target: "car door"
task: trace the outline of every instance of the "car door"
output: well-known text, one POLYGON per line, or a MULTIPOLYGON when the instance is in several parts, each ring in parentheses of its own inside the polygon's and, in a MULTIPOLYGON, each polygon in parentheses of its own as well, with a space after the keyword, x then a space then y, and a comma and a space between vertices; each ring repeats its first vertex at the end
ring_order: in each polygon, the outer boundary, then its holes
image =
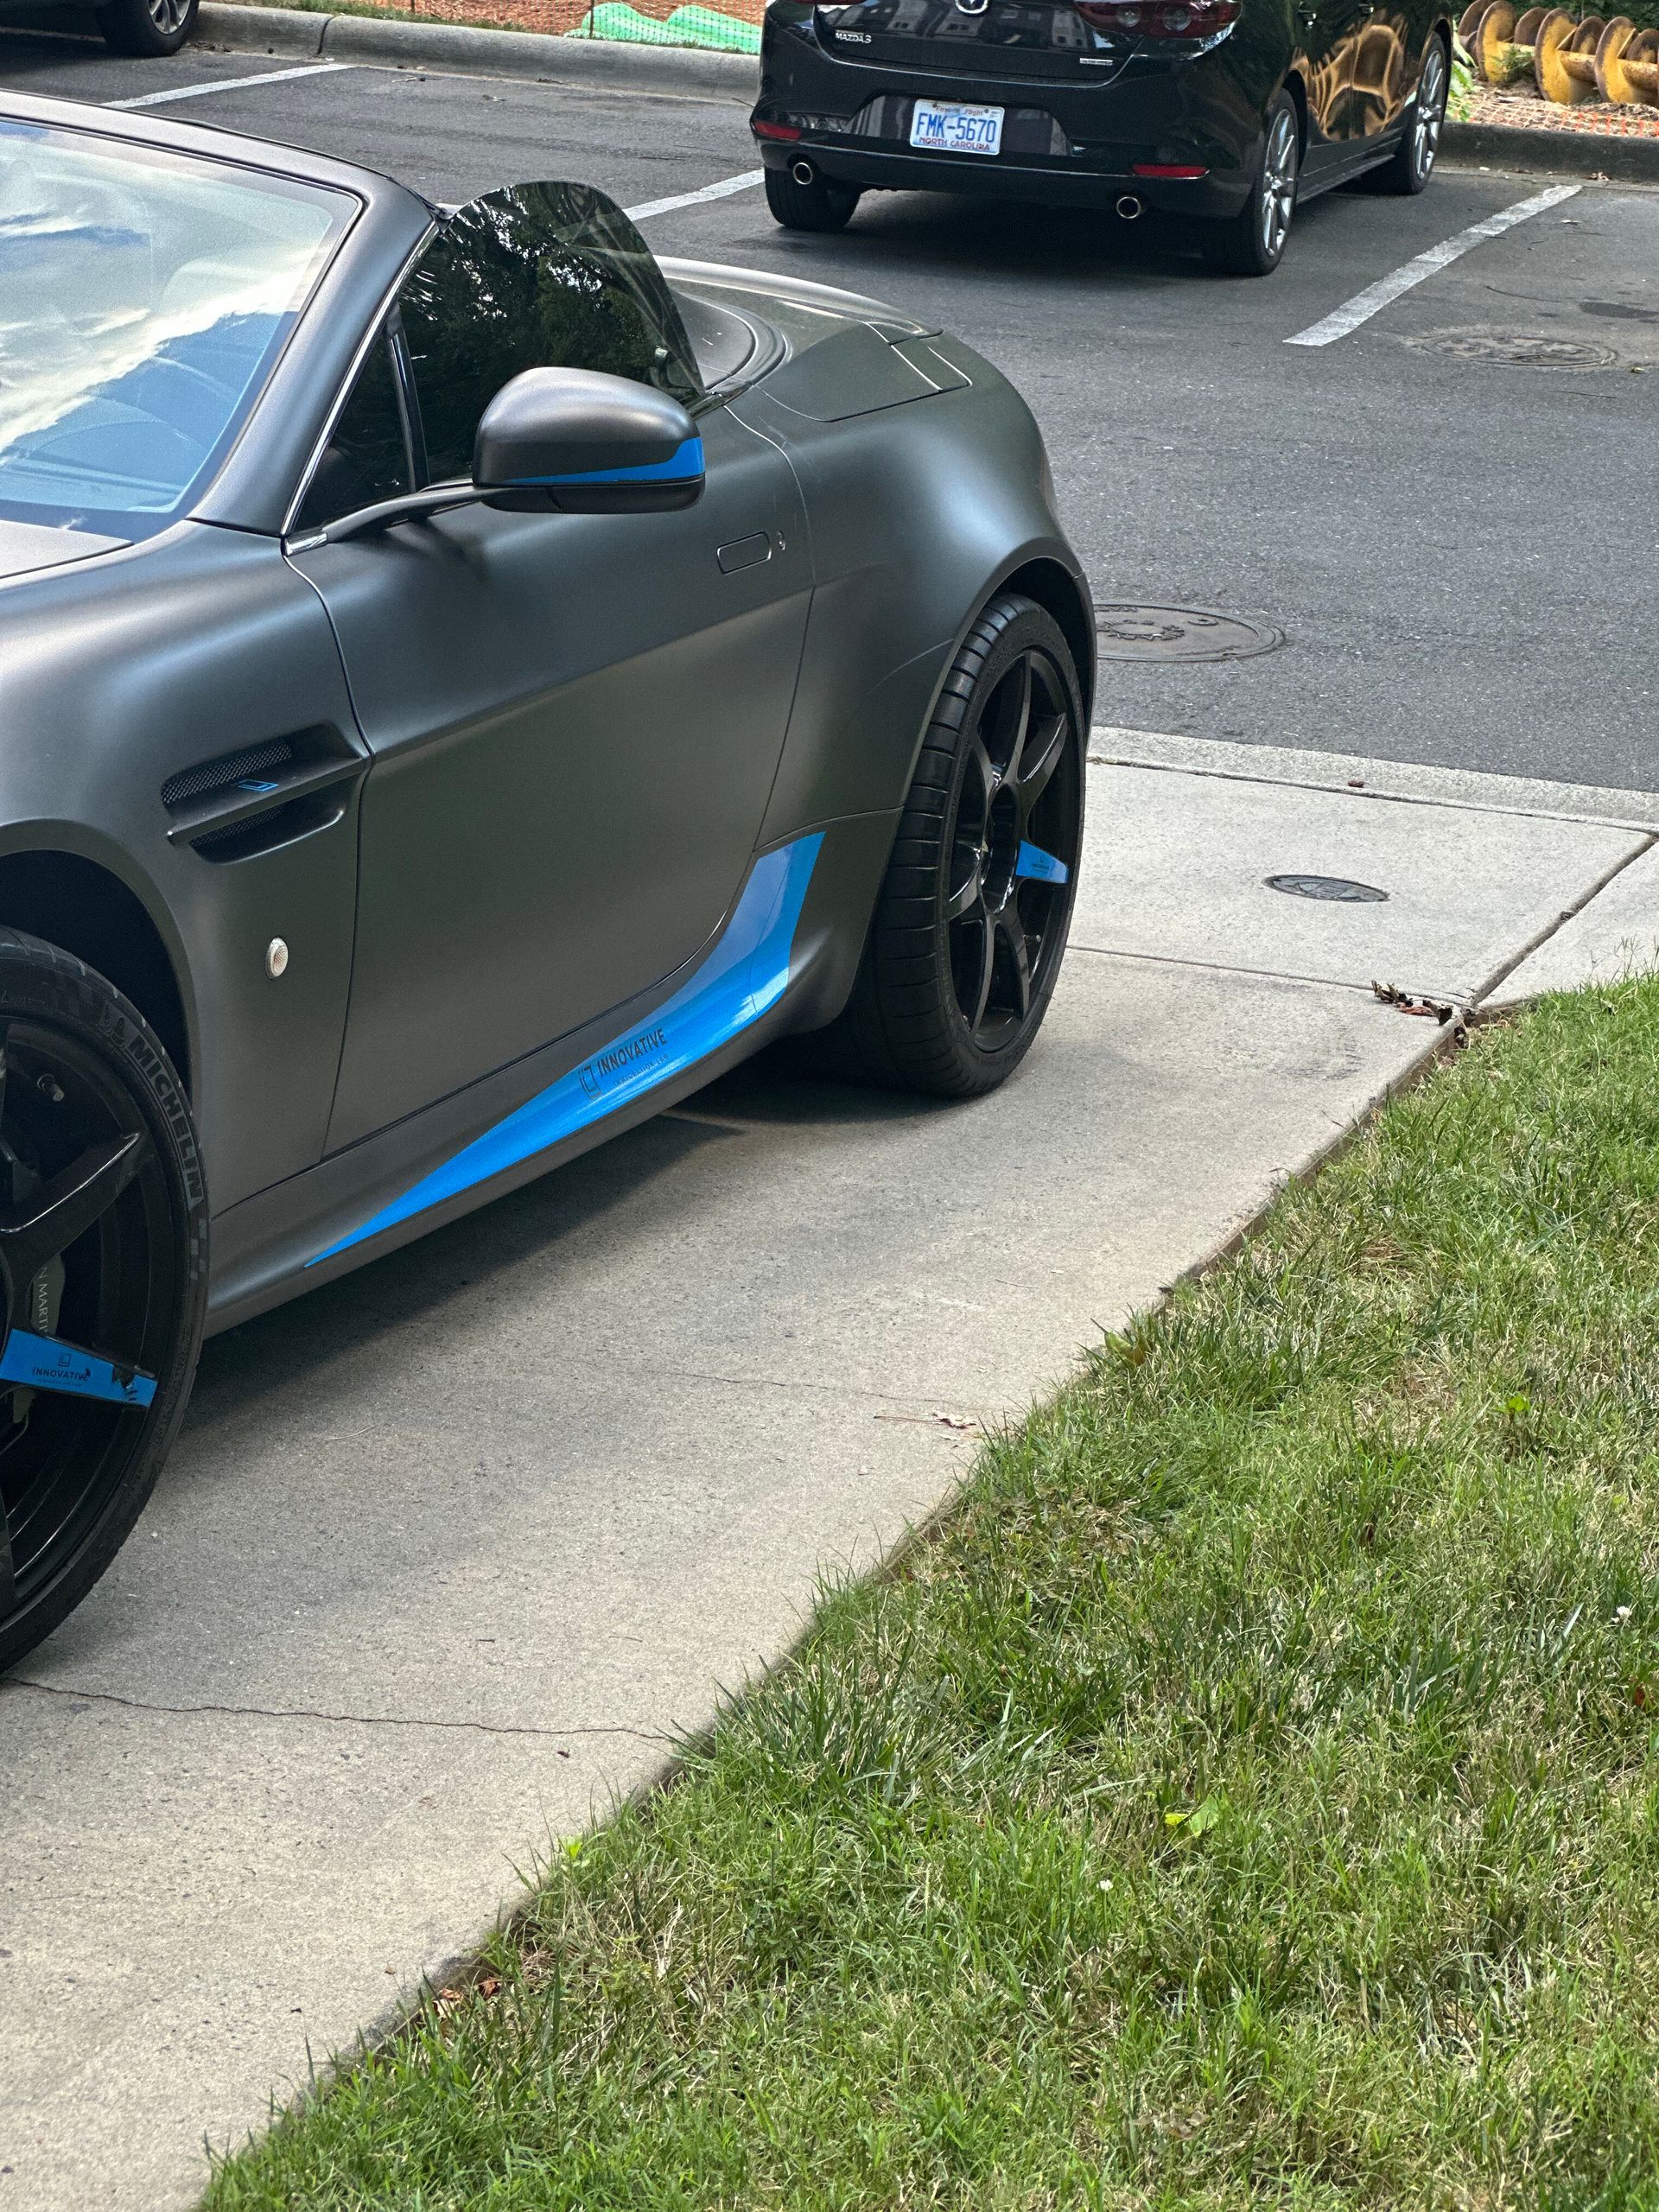
POLYGON ((1370 10, 1356 46, 1350 117, 1351 138, 1373 143, 1353 149, 1374 155, 1376 140, 1384 133, 1397 130, 1402 121, 1410 90, 1415 87, 1408 60, 1409 24, 1406 9, 1393 0, 1381 0, 1370 10))
POLYGON ((1356 64, 1359 48, 1372 17, 1371 0, 1294 0, 1296 34, 1305 57, 1309 128, 1303 171, 1309 180, 1327 178, 1349 165, 1358 149, 1351 143, 1360 133, 1361 112, 1355 101, 1356 64))
POLYGON ((779 448, 702 394, 673 298, 631 226, 599 194, 546 186, 487 195, 443 226, 403 292, 397 322, 372 356, 316 480, 331 503, 389 497, 406 436, 416 479, 436 483, 469 476, 473 435, 485 404, 514 373, 538 363, 597 368, 659 382, 692 405, 705 451, 706 487, 698 504, 678 512, 609 516, 498 512, 480 503, 308 546, 303 513, 289 556, 320 593, 334 626, 372 765, 362 798, 357 954, 330 1148, 384 1127, 574 1029, 669 976, 709 940, 740 887, 759 834, 792 703, 811 582, 804 513, 792 470, 779 448))

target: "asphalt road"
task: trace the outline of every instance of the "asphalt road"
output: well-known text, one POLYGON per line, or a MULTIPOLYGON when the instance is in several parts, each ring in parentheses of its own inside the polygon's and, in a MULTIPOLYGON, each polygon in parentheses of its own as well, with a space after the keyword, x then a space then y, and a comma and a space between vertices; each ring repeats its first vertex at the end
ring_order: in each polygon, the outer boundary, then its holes
MULTIPOLYGON (((958 328, 1015 379, 1043 423, 1068 524, 1103 601, 1170 602, 1243 613, 1285 631, 1283 648, 1243 663, 1107 667, 1099 718, 1127 728, 1324 749, 1639 789, 1659 781, 1653 720, 1656 413, 1659 409, 1659 191, 1596 186, 1475 249, 1336 343, 1310 350, 1284 341, 1414 255, 1539 189, 1539 180, 1448 170, 1415 202, 1334 194, 1302 211, 1284 267, 1263 283, 1222 280, 1205 273, 1179 227, 901 194, 868 198, 843 238, 791 238, 774 229, 758 189, 652 217, 645 227, 658 250, 785 269, 868 291, 958 328), (1593 371, 1490 365, 1424 349, 1440 335, 1473 331, 1567 338, 1611 351, 1616 365, 1593 371)), ((0 82, 99 102, 268 71, 274 81, 164 105, 160 111, 294 142, 374 165, 445 200, 526 176, 580 176, 637 207, 755 168, 742 108, 723 100, 609 93, 356 67, 298 77, 251 56, 189 52, 168 63, 122 62, 95 45, 0 35, 0 82)))

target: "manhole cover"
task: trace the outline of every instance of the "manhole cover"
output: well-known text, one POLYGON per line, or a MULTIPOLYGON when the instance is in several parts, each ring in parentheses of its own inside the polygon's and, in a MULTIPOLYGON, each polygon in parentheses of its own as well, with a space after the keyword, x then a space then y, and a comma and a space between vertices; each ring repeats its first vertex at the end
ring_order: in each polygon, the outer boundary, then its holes
POLYGON ((1210 662, 1242 658, 1271 651, 1284 642, 1283 632, 1271 626, 1207 609, 1102 602, 1095 609, 1100 657, 1114 661, 1210 662))
POLYGON ((1505 334, 1485 331, 1430 333, 1407 341, 1418 349, 1472 362, 1580 370, 1599 370, 1618 365, 1618 357, 1612 350, 1592 342, 1541 335, 1505 334))
POLYGON ((1271 875, 1264 880, 1267 887, 1283 893, 1312 899, 1345 903, 1385 903, 1390 896, 1386 891, 1351 880, 1311 874, 1287 873, 1271 875))

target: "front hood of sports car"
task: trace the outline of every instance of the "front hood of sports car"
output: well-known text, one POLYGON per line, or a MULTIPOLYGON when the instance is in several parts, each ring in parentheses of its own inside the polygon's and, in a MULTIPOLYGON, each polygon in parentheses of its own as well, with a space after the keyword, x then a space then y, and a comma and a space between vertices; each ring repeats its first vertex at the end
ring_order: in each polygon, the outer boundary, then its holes
POLYGON ((86 559, 124 547, 129 541, 60 526, 47 526, 0 518, 0 582, 86 559))

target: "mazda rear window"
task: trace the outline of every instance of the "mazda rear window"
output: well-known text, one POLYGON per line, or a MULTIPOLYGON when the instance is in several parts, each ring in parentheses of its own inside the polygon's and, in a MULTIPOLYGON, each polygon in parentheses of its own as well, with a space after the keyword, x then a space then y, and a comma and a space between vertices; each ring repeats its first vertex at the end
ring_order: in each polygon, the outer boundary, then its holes
POLYGON ((244 423, 358 205, 349 194, 213 161, 37 124, 0 119, 0 517, 137 538, 167 526, 213 473, 244 423))

